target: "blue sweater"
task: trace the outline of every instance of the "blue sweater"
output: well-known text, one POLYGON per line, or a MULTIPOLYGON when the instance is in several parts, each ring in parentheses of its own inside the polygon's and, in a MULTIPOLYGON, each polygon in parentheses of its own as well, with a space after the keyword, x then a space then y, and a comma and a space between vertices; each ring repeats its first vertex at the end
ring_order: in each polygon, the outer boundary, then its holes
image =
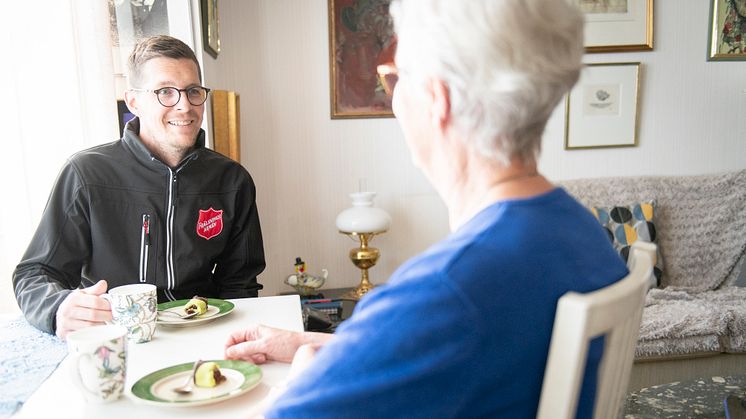
MULTIPOLYGON (((457 231, 399 268, 386 285, 376 288, 359 302, 352 317, 338 328, 335 339, 320 350, 313 365, 295 381, 267 414, 268 418, 328 417, 333 418, 397 417, 416 418, 484 417, 495 418, 535 418, 557 301, 567 291, 588 292, 603 287, 622 278, 628 271, 594 217, 561 188, 532 198, 498 202, 483 210, 457 231)), ((577 417, 591 417, 601 345, 601 340, 591 347, 577 417)))

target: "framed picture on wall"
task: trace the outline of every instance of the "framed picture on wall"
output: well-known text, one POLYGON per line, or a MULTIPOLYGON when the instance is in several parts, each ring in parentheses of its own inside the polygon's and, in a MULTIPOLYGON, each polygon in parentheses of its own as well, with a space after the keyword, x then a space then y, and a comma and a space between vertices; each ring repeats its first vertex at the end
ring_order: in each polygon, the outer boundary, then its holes
POLYGON ((637 146, 638 107, 640 66, 640 62, 626 62, 624 63, 609 63, 587 64, 582 73, 579 81, 567 96, 566 102, 565 149, 581 149, 637 146))
POLYGON ((592 53, 603 52, 648 51, 653 49, 653 0, 574 0, 585 16, 585 42, 586 52, 592 53))
POLYGON ((220 51, 219 23, 218 12, 218 0, 201 0, 200 6, 201 10, 201 19, 204 50, 214 58, 216 58, 220 51))
POLYGON ((392 21, 388 11, 391 0, 328 0, 329 14, 329 41, 331 118, 361 118, 392 117, 391 101, 380 82, 376 70, 378 65, 393 62, 395 46, 392 21))
POLYGON ((710 11, 709 37, 707 61, 741 61, 746 60, 746 1, 742 0, 711 0, 710 11))

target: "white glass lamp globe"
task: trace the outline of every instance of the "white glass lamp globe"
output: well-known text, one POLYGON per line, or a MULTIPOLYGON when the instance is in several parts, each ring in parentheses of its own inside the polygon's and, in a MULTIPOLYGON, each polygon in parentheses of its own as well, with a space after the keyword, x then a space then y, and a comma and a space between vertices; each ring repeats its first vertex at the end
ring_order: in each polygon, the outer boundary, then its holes
POLYGON ((373 200, 376 195, 376 192, 358 192, 349 194, 352 199, 353 206, 342 211, 336 218, 336 225, 339 231, 346 233, 380 233, 388 230, 391 224, 391 217, 383 210, 373 206, 373 200))

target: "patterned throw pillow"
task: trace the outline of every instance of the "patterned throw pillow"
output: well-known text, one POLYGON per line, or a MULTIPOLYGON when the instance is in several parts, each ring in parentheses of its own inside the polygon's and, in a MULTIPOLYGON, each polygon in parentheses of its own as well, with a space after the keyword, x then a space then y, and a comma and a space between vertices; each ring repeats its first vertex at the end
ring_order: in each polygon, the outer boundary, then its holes
MULTIPOLYGON (((656 200, 651 200, 627 206, 615 206, 610 208, 598 207, 590 207, 591 211, 596 217, 607 232, 614 247, 626 263, 631 245, 638 240, 656 243, 656 230, 654 218, 656 210, 656 200)), ((654 270, 657 286, 660 286, 663 269, 663 261, 658 248, 654 270)))

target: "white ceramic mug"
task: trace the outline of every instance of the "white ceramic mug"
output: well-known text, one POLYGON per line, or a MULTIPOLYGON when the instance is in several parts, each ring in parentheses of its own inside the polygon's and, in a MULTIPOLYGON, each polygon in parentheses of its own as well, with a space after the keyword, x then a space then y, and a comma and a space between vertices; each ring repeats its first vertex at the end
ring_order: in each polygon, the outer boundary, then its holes
POLYGON ((88 401, 95 403, 104 403, 116 400, 120 397, 124 389, 126 372, 127 329, 119 325, 99 325, 77 330, 68 334, 66 338, 69 354, 71 361, 70 367, 73 380, 81 390, 88 401))
POLYGON ((149 342, 152 338, 156 327, 157 307, 157 295, 156 286, 151 284, 131 284, 113 288, 101 296, 110 302, 113 320, 114 323, 126 327, 128 331, 128 336, 131 341, 138 343, 149 342))

